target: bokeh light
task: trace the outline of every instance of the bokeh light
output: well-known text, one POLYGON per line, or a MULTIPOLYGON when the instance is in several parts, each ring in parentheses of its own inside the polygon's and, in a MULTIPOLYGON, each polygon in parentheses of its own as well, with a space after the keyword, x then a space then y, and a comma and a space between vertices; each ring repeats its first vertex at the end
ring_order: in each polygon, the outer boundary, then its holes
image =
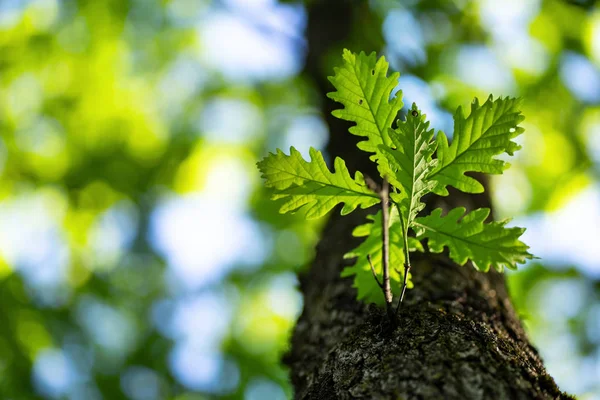
MULTIPOLYGON (((292 388, 281 359, 289 347, 289 336, 303 306, 296 273, 310 264, 324 221, 308 222, 300 215, 283 217, 269 200, 254 163, 269 152, 294 146, 306 157, 311 146, 326 152, 329 136, 323 104, 313 73, 331 74, 341 48, 323 50, 321 63, 307 68, 308 33, 315 2, 264 0, 76 0, 0 0, 0 347, 0 398, 187 400, 215 398, 260 400, 291 398, 292 388)), ((468 107, 472 97, 523 96, 526 134, 519 138, 523 150, 510 160, 512 168, 491 181, 496 217, 515 217, 511 224, 527 227, 525 240, 540 259, 507 276, 514 302, 532 340, 561 388, 586 399, 600 398, 600 211, 600 11, 559 0, 471 0, 445 2, 409 1, 370 1, 374 19, 351 21, 342 46, 384 54, 401 74, 396 91, 402 90, 405 108, 416 102, 435 128, 451 136, 456 106, 468 107)))

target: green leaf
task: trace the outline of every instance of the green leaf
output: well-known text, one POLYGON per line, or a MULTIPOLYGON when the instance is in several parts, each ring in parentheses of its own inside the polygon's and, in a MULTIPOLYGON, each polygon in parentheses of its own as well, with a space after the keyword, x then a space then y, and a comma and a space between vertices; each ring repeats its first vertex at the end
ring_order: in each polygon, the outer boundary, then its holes
MULTIPOLYGON (((481 106, 476 98, 466 118, 460 106, 454 116, 455 124, 453 140, 450 145, 446 135, 440 132, 435 140, 429 124, 414 103, 404 121, 395 122, 402 105, 401 96, 390 96, 397 85, 399 73, 388 75, 389 66, 385 59, 363 53, 356 54, 344 49, 342 66, 335 69, 335 75, 329 79, 337 90, 327 95, 344 107, 332 112, 335 117, 356 123, 349 132, 365 139, 358 143, 359 149, 372 153, 370 159, 377 162, 378 173, 391 184, 392 191, 389 195, 392 202, 389 225, 389 273, 392 286, 402 289, 405 263, 410 268, 410 251, 423 250, 421 241, 427 238, 430 251, 440 253, 447 247, 451 258, 462 266, 470 260, 478 270, 513 268, 533 257, 520 239, 524 228, 506 228, 507 221, 484 223, 490 213, 488 208, 466 213, 464 208, 453 209, 444 216, 439 208, 429 216, 417 217, 425 206, 421 199, 428 193, 448 195, 448 185, 467 193, 481 193, 485 188, 469 174, 475 172, 501 174, 509 165, 497 157, 504 153, 511 155, 521 147, 512 140, 524 131, 518 124, 524 119, 518 108, 521 100, 510 98, 490 98, 481 106), (410 227, 418 237, 408 237, 410 227)), ((381 203, 380 196, 367 186, 363 175, 358 171, 352 179, 343 160, 335 159, 333 172, 328 169, 320 152, 310 148, 310 161, 305 161, 292 146, 289 156, 278 150, 258 163, 267 187, 274 188, 273 199, 283 200, 280 211, 284 213, 304 209, 308 218, 319 218, 341 203, 345 203, 340 213, 347 214, 358 207, 365 208, 381 203)), ((368 216, 369 222, 356 228, 352 234, 365 240, 343 257, 356 259, 354 265, 344 268, 341 276, 353 278, 359 299, 384 305, 384 296, 377 282, 382 279, 382 211, 374 216, 368 216), (377 279, 373 275, 369 260, 371 258, 377 279)), ((408 275, 408 287, 413 287, 408 275)))
POLYGON ((321 153, 313 148, 309 150, 311 161, 305 161, 300 153, 295 148, 291 147, 289 156, 278 149, 276 154, 271 153, 257 164, 266 182, 266 186, 275 189, 272 199, 285 199, 280 209, 281 213, 293 212, 304 206, 307 219, 319 218, 323 216, 339 203, 345 203, 341 213, 343 215, 347 214, 359 207, 367 208, 380 202, 379 196, 368 188, 361 173, 357 171, 353 180, 342 158, 336 158, 334 164, 335 172, 330 172, 321 153))
MULTIPOLYGON (((381 282, 382 279, 382 213, 380 210, 377 214, 366 216, 371 222, 356 227, 353 232, 354 237, 367 237, 359 246, 344 255, 344 259, 357 257, 354 265, 345 268, 342 272, 342 277, 354 276, 354 286, 358 292, 358 299, 368 303, 385 304, 382 292, 372 274, 368 261, 367 256, 371 256, 374 268, 381 282)), ((389 249, 390 265, 390 278, 392 285, 401 286, 403 282, 404 260, 402 229, 397 211, 393 208, 390 214, 390 245, 389 249)), ((421 243, 413 238, 409 239, 409 247, 411 251, 417 250, 424 251, 421 243)), ((413 288, 409 272, 408 287, 413 288)))
POLYGON ((499 98, 494 101, 491 95, 486 102, 481 106, 476 98, 472 104, 470 114, 466 119, 460 106, 454 116, 454 136, 450 146, 447 137, 441 131, 437 136, 437 154, 438 164, 428 178, 436 182, 434 192, 440 195, 448 195, 447 187, 449 185, 467 193, 480 193, 484 191, 483 186, 474 178, 464 175, 465 172, 481 172, 493 174, 500 174, 510 165, 493 157, 502 153, 512 154, 521 147, 511 140, 523 132, 524 128, 517 126, 524 118, 519 110, 520 99, 510 98, 499 98))
POLYGON ((525 263, 526 259, 534 258, 528 251, 529 247, 518 239, 526 229, 522 228, 504 228, 508 220, 483 224, 491 211, 486 208, 478 209, 464 215, 466 209, 460 206, 450 211, 445 217, 440 216, 443 211, 439 208, 433 211, 430 216, 416 218, 414 228, 419 240, 427 238, 430 252, 439 253, 444 250, 444 246, 448 246, 451 258, 460 265, 464 265, 470 258, 475 268, 481 271, 488 271, 491 265, 500 272, 505 267, 516 269, 518 263, 525 263))
POLYGON ((383 156, 379 160, 378 168, 382 177, 386 178, 393 186, 399 189, 401 193, 391 193, 392 200, 399 205, 405 234, 416 216, 425 206, 420 200, 422 196, 430 192, 436 183, 427 180, 427 176, 436 164, 438 160, 432 160, 432 155, 435 150, 435 143, 432 142, 434 130, 428 130, 429 124, 414 103, 407 116, 406 121, 400 122, 396 130, 390 132, 390 137, 395 149, 384 145, 379 145, 379 150, 383 156))
POLYGON ((377 59, 374 52, 367 56, 363 51, 357 55, 345 49, 343 55, 344 62, 342 66, 334 69, 336 75, 328 78, 338 91, 326 94, 330 98, 344 105, 344 109, 339 109, 332 112, 335 117, 357 123, 348 130, 351 134, 368 138, 358 143, 358 148, 367 152, 375 153, 379 144, 389 144, 388 130, 396 118, 399 111, 402 107, 401 92, 390 100, 391 91, 398 85, 399 73, 392 73, 388 78, 387 73, 389 65, 383 57, 377 59))

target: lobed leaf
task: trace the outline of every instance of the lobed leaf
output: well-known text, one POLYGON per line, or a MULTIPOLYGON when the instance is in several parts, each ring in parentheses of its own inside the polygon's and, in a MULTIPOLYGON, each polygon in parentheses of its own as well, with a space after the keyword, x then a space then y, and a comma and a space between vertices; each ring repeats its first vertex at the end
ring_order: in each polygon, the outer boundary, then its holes
MULTIPOLYGON (((492 267, 500 271, 505 267, 512 269, 534 257, 528 252, 529 247, 519 240, 524 228, 505 228, 508 220, 486 223, 490 209, 479 209, 468 213, 461 207, 453 209, 443 216, 441 208, 424 217, 416 217, 426 207, 420 199, 428 193, 448 195, 448 185, 467 193, 481 193, 485 188, 467 173, 474 172, 501 174, 509 165, 496 157, 504 153, 511 155, 521 147, 512 140, 524 131, 518 124, 524 119, 518 108, 521 100, 512 98, 490 98, 481 106, 476 98, 467 117, 459 106, 454 116, 454 134, 451 144, 441 131, 434 140, 434 132, 414 103, 405 121, 398 121, 396 129, 392 126, 402 105, 401 96, 390 96, 398 81, 398 72, 387 76, 389 66, 384 57, 377 59, 375 54, 354 54, 344 49, 342 66, 335 69, 335 75, 329 78, 337 90, 327 95, 344 107, 332 112, 335 117, 356 123, 349 132, 366 139, 358 143, 359 149, 372 153, 371 159, 377 162, 379 172, 395 189, 389 196, 396 207, 391 207, 389 226, 390 276, 393 286, 402 287, 405 260, 410 251, 423 250, 421 241, 427 239, 430 252, 439 253, 448 248, 451 259, 462 266, 470 260, 475 268, 486 272, 492 267), (415 231, 417 237, 408 237, 409 227, 415 231)), ((345 203, 340 213, 347 214, 358 207, 365 208, 381 203, 379 195, 368 188, 360 171, 352 178, 343 160, 336 158, 333 172, 328 169, 321 153, 311 147, 309 161, 304 160, 297 150, 291 147, 289 156, 278 150, 258 163, 267 187, 275 189, 272 198, 284 200, 279 212, 285 213, 304 209, 308 219, 323 216, 338 204, 345 203)), ((357 247, 345 254, 343 258, 356 258, 355 264, 342 270, 342 277, 352 277, 360 300, 384 305, 384 296, 372 272, 368 259, 369 255, 377 275, 382 281, 382 224, 381 211, 368 217, 369 222, 354 229, 353 236, 366 238, 357 247)), ((408 275, 408 287, 413 287, 408 275)))
POLYGON ((427 180, 427 176, 436 164, 438 160, 432 160, 432 156, 435 150, 435 143, 432 142, 434 131, 428 129, 429 123, 414 104, 409 112, 405 121, 399 123, 396 130, 389 133, 394 148, 381 144, 378 149, 382 155, 379 159, 378 169, 382 177, 386 178, 393 186, 399 189, 401 193, 391 193, 392 200, 399 205, 401 212, 401 218, 404 223, 404 233, 408 229, 415 217, 425 206, 421 201, 421 197, 431 191, 435 183, 427 180))
POLYGON ((512 154, 521 147, 511 140, 525 130, 517 125, 524 119, 519 109, 520 99, 510 98, 499 98, 494 101, 491 95, 486 102, 480 106, 476 98, 472 104, 470 114, 466 119, 460 106, 454 116, 454 133, 452 142, 449 146, 447 136, 441 132, 437 136, 437 153, 438 165, 430 174, 428 178, 436 182, 433 192, 444 196, 448 194, 447 186, 452 186, 466 193, 480 193, 484 191, 483 186, 475 179, 465 175, 465 172, 481 172, 493 174, 500 174, 510 165, 494 157, 502 153, 512 154))
POLYGON ((276 154, 271 153, 257 164, 266 182, 266 186, 275 189, 271 199, 283 199, 284 202, 280 209, 281 213, 294 212, 303 207, 306 212, 306 218, 310 219, 322 217, 338 204, 344 203, 341 214, 346 215, 358 207, 367 208, 380 202, 379 196, 368 188, 361 172, 356 172, 354 180, 350 175, 344 161, 340 158, 336 158, 334 164, 335 172, 330 172, 320 152, 312 147, 309 152, 311 161, 304 160, 300 152, 291 146, 289 156, 278 149, 276 154))
POLYGON ((486 273, 492 265, 497 271, 502 271, 504 267, 516 269, 518 263, 523 263, 534 257, 526 250, 530 248, 518 239, 526 229, 517 227, 511 228, 504 228, 508 220, 488 223, 484 223, 490 212, 488 208, 481 208, 465 214, 465 207, 453 208, 446 216, 441 217, 441 208, 435 209, 429 216, 416 218, 414 228, 419 240, 427 238, 429 250, 435 253, 441 253, 446 245, 449 249, 451 258, 459 265, 463 265, 470 259, 475 268, 486 273))
POLYGON ((328 78, 337 91, 326 94, 330 98, 344 105, 343 109, 334 110, 332 114, 338 118, 357 123, 348 130, 351 134, 368 138, 358 143, 358 148, 367 152, 376 153, 379 145, 384 144, 389 145, 390 141, 388 132, 402 107, 401 92, 390 99, 391 92, 398 84, 399 73, 392 73, 388 78, 387 74, 389 66, 384 57, 377 58, 374 52, 367 56, 363 51, 357 55, 345 49, 343 53, 343 66, 334 69, 335 75, 328 78))

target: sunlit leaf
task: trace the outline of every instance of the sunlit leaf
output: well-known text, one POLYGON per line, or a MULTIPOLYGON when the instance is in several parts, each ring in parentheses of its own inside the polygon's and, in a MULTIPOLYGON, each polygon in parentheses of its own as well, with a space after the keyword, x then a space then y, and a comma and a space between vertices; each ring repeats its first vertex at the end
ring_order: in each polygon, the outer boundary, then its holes
POLYGON ((464 174, 468 172, 481 172, 493 174, 501 174, 510 164, 494 157, 505 152, 510 156, 521 147, 511 140, 525 131, 517 125, 524 119, 519 109, 521 99, 509 98, 499 98, 494 101, 491 95, 481 107, 477 98, 472 102, 470 115, 466 119, 460 106, 454 116, 454 134, 450 146, 445 134, 441 132, 437 135, 437 158, 439 162, 428 178, 436 182, 434 192, 441 195, 448 195, 447 186, 452 186, 466 193, 480 193, 484 191, 483 186, 475 179, 464 174))
POLYGON ((511 228, 504 227, 510 220, 488 223, 484 223, 490 212, 488 208, 481 208, 465 214, 465 208, 459 207, 450 211, 446 216, 442 217, 442 209, 439 208, 433 211, 431 215, 417 218, 415 222, 415 230, 419 240, 427 238, 429 250, 435 253, 441 253, 446 245, 449 249, 451 258, 457 263, 463 265, 470 259, 474 267, 482 271, 487 271, 492 267, 500 271, 505 267, 516 270, 516 265, 534 257, 526 250, 530 248, 518 239, 526 229, 517 227, 511 228))
POLYGON ((438 160, 432 160, 432 155, 435 150, 435 143, 432 142, 433 130, 428 130, 429 124, 421 114, 417 107, 413 104, 412 110, 408 113, 406 121, 399 123, 398 128, 389 134, 394 148, 380 144, 378 149, 384 157, 380 157, 378 168, 381 175, 401 191, 392 195, 392 199, 399 205, 401 212, 401 220, 404 225, 404 233, 406 231, 416 216, 425 206, 421 201, 421 197, 432 190, 435 183, 426 179, 428 174, 435 165, 438 160))
POLYGON ((280 209, 281 213, 293 212, 304 207, 308 219, 322 217, 334 207, 340 203, 344 203, 341 213, 346 215, 358 207, 367 208, 380 202, 379 196, 368 188, 361 172, 356 172, 354 180, 350 175, 344 161, 337 157, 334 163, 335 172, 330 172, 321 153, 313 148, 309 150, 311 161, 304 160, 301 154, 295 148, 291 147, 289 156, 278 149, 276 154, 271 153, 257 164, 262 173, 268 187, 275 189, 272 198, 285 200, 280 209))
POLYGON ((371 153, 376 153, 379 144, 390 144, 389 134, 388 130, 392 125, 402 107, 401 92, 390 99, 391 92, 398 84, 399 73, 395 72, 387 76, 389 64, 384 57, 377 59, 374 52, 367 56, 363 51, 358 55, 344 49, 343 58, 344 62, 342 66, 335 69, 335 75, 328 78, 338 91, 328 93, 328 97, 339 103, 343 104, 344 108, 333 111, 333 115, 338 118, 357 123, 348 130, 354 135, 366 137, 366 139, 358 143, 358 148, 371 153))

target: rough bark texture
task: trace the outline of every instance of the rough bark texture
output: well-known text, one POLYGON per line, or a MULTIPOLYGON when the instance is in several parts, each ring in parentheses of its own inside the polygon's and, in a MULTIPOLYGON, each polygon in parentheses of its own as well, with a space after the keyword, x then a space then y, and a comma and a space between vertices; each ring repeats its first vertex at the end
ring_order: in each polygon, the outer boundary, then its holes
MULTIPOLYGON (((284 361, 290 366, 296 399, 545 399, 570 398, 559 390, 553 380, 546 372, 537 351, 529 343, 508 296, 503 275, 495 272, 485 274, 476 272, 471 266, 459 267, 442 255, 415 255, 412 272, 415 289, 408 291, 399 315, 399 325, 391 328, 383 309, 357 302, 351 279, 340 279, 340 272, 347 263, 342 255, 358 244, 359 240, 351 236, 352 229, 365 221, 366 211, 358 211, 346 217, 333 216, 323 233, 313 265, 301 279, 301 288, 305 300, 304 309, 293 334, 291 350, 284 361)), ((313 2, 309 12, 307 33, 309 48, 305 72, 312 78, 322 95, 331 90, 325 78, 323 59, 333 49, 338 50, 342 41, 350 34, 352 22, 362 19, 373 20, 366 2, 347 0, 313 2)), ((331 131, 330 154, 343 156, 351 169, 358 168, 369 173, 375 170, 355 147, 356 139, 347 134, 348 125, 329 116, 334 103, 326 101, 322 109, 331 131)), ((486 196, 451 196, 446 199, 429 199, 430 207, 453 207, 460 204, 470 209, 490 205, 486 196)))
POLYGON ((315 261, 309 273, 301 279, 305 300, 304 311, 294 331, 291 351, 286 360, 292 371, 292 379, 298 399, 544 399, 565 398, 545 370, 537 352, 529 343, 509 300, 503 275, 496 273, 480 274, 470 266, 460 267, 448 261, 444 256, 424 255, 414 261, 413 273, 414 289, 408 292, 400 312, 399 326, 392 330, 383 309, 358 303, 350 280, 340 278, 339 274, 344 265, 342 255, 358 242, 351 235, 352 227, 364 221, 364 214, 356 213, 350 216, 332 218, 319 244, 315 261))

